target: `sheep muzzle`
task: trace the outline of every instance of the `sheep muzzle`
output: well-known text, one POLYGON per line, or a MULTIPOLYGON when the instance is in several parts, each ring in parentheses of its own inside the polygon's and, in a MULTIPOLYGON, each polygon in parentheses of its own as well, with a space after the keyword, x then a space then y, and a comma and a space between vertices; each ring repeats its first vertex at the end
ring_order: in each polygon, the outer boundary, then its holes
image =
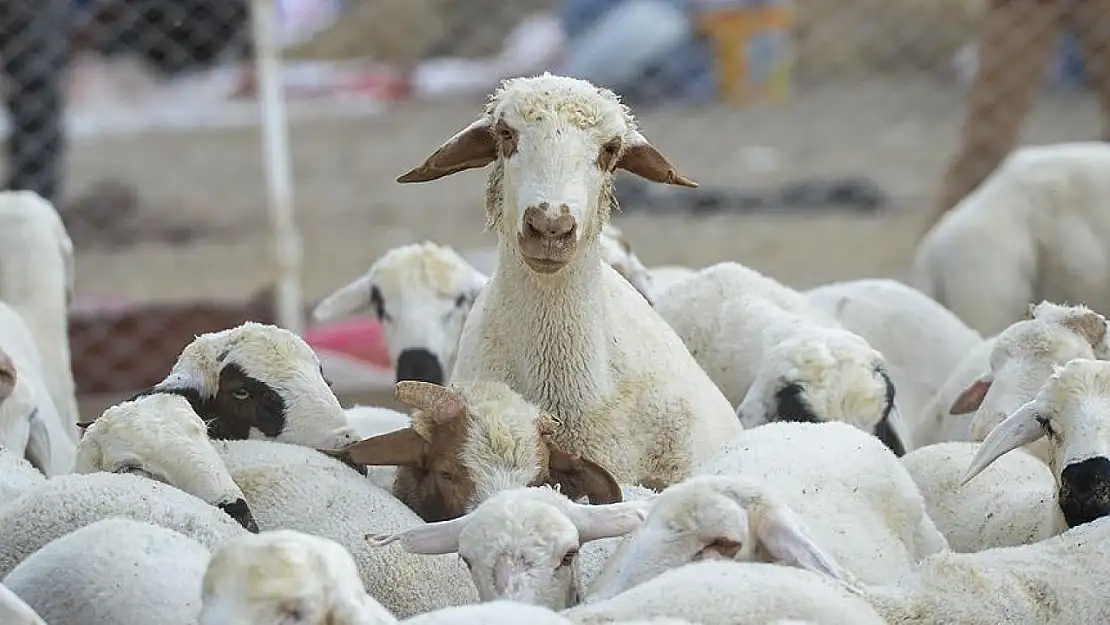
POLYGON ((571 261, 577 249, 578 224, 566 203, 559 206, 558 215, 553 216, 551 207, 546 201, 536 206, 530 206, 525 210, 523 222, 523 232, 517 237, 523 260, 530 268, 539 273, 554 273, 571 261))

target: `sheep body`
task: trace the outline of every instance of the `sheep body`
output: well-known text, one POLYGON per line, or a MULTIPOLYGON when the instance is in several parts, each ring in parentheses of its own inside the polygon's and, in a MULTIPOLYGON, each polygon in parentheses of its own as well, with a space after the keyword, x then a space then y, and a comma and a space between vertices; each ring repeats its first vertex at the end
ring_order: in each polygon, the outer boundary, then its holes
POLYGON ((471 625, 477 623, 485 625, 516 625, 526 623, 530 625, 573 625, 566 618, 557 613, 544 608, 510 601, 496 601, 478 604, 454 607, 415 616, 401 621, 402 625, 471 625))
POLYGON ((24 560, 5 577, 3 582, 51 625, 83 625, 110 622, 114 625, 195 625, 200 603, 201 580, 209 559, 209 551, 198 542, 173 530, 124 518, 112 518, 89 524, 50 542, 24 560))
POLYGON ((0 445, 0 506, 13 500, 21 494, 38 486, 46 481, 45 476, 31 465, 25 458, 0 445))
POLYGON ((1110 279, 1110 256, 1105 243, 1110 237, 1110 221, 1102 205, 1110 193, 1110 146, 1098 141, 1021 147, 1012 152, 984 182, 935 224, 918 245, 911 271, 911 283, 949 309, 985 336, 995 334, 1022 317, 1028 303, 1038 297, 1054 301, 1084 302, 1099 311, 1110 311, 1110 299, 1104 286, 1110 279))
POLYGON ((19 597, 6 587, 0 584, 0 621, 8 625, 48 625, 43 619, 19 597))

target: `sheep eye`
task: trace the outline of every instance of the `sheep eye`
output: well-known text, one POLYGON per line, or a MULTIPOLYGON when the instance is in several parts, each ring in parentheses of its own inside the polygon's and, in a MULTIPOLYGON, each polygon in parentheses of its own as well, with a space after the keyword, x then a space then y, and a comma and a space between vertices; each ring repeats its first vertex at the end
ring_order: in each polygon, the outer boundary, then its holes
POLYGON ((571 549, 564 555, 560 564, 560 567, 566 567, 570 566, 573 562, 575 557, 578 555, 578 551, 575 549, 571 549))
POLYGON ((456 299, 454 305, 457 308, 461 308, 465 306, 468 300, 468 296, 465 294, 460 294, 456 299))
POLYGON ((242 401, 246 400, 250 398, 250 393, 247 389, 243 388, 238 388, 233 391, 232 395, 234 399, 242 401))
POLYGON ((384 300, 379 288, 376 285, 371 288, 370 297, 370 303, 375 315, 380 321, 384 321, 390 319, 384 307, 384 300))

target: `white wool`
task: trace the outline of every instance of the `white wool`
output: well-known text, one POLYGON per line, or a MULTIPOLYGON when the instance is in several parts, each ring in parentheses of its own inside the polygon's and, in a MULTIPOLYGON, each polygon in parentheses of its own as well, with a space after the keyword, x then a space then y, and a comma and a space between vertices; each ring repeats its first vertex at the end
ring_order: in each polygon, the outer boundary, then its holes
POLYGON ((249 437, 323 448, 337 448, 358 440, 355 432, 348 424, 346 414, 323 376, 319 359, 312 349, 301 337, 283 328, 252 322, 246 322, 233 328, 201 335, 184 348, 167 377, 153 388, 153 392, 185 392, 198 394, 201 406, 194 406, 203 419, 218 422, 216 430, 229 429, 249 433, 249 437), (279 408, 262 402, 251 394, 249 388, 234 386, 223 375, 230 368, 236 368, 280 397, 283 406, 279 408), (244 422, 236 414, 227 414, 228 406, 243 402, 255 402, 250 411, 256 422, 244 422), (280 423, 280 430, 264 432, 265 425, 257 420, 280 423))
POLYGON ((439 378, 427 381, 443 384, 454 365, 463 326, 476 297, 487 281, 487 277, 461 258, 452 248, 427 241, 393 248, 374 262, 366 274, 341 287, 325 298, 316 307, 313 314, 317 320, 329 320, 368 310, 382 324, 391 364, 397 372, 398 379, 411 379, 412 372, 401 358, 406 352, 425 351, 439 363, 439 378))
POLYGON ((510 601, 496 601, 485 603, 449 608, 423 614, 402 621, 402 625, 573 625, 573 623, 557 613, 544 608, 510 601))
POLYGON ((4 584, 23 599, 48 623, 55 625, 106 623, 118 625, 194 625, 200 602, 201 580, 209 560, 209 551, 204 545, 178 532, 155 525, 124 518, 112 518, 89 524, 50 542, 15 567, 3 580, 4 584))
POLYGON ((697 475, 670 487, 654 499, 647 519, 615 552, 587 595, 605 599, 669 570, 700 559, 726 559, 782 563, 838 575, 873 581, 886 580, 907 570, 922 557, 948 547, 926 512, 924 502, 912 479, 889 449, 873 437, 843 423, 775 423, 745 431, 713 458, 696 468, 697 475))
POLYGON ((0 443, 19 456, 25 457, 48 476, 60 475, 69 471, 73 461, 76 438, 70 436, 69 429, 76 429, 76 422, 66 423, 52 398, 47 381, 49 369, 45 365, 32 334, 21 316, 11 307, 0 300, 0 359, 6 358, 1 367, 15 366, 15 383, 8 397, 0 397, 0 443))
POLYGON ((5 586, 0 585, 0 622, 10 625, 48 625, 43 619, 19 597, 5 586))
POLYGON ((581 605, 563 612, 576 625, 590 625, 660 617, 682 618, 701 625, 735 625, 739 623, 765 623, 780 619, 805 619, 827 625, 880 625, 884 622, 863 599, 825 576, 792 567, 750 562, 698 562, 671 570, 611 598, 581 605))
POLYGON ((202 597, 203 605, 198 619, 199 625, 269 625, 277 622, 286 625, 392 625, 398 621, 365 591, 354 560, 340 544, 324 538, 290 530, 276 530, 232 539, 215 551, 204 574, 202 597))
POLYGON ((30 555, 51 541, 89 524, 112 517, 123 517, 164 527, 186 535, 210 549, 230 538, 247 531, 223 512, 194 496, 168 485, 127 474, 94 473, 86 475, 63 475, 52 478, 0 507, 0 576, 5 575, 30 555))
POLYGON ((984 342, 982 337, 970 328, 953 313, 919 291, 895 280, 883 279, 863 279, 828 284, 804 292, 810 302, 850 331, 859 335, 882 354, 897 391, 899 407, 907 428, 912 432, 913 446, 918 445, 917 436, 935 440, 936 433, 924 431, 920 418, 928 402, 942 387, 953 371, 966 356, 984 342))
POLYGON ((622 483, 670 483, 684 478, 693 462, 712 453, 725 440, 740 430, 731 407, 668 327, 634 288, 602 260, 598 239, 612 206, 613 171, 620 166, 650 179, 691 186, 640 133, 627 109, 613 93, 582 80, 546 75, 506 80, 492 97, 483 116, 449 140, 421 166, 399 178, 404 182, 425 181, 492 163, 487 188, 487 221, 499 236, 497 268, 477 300, 462 334, 453 381, 488 379, 502 381, 563 423, 553 438, 567 449, 596 461, 622 483), (569 221, 573 225, 562 239, 543 241, 527 215, 544 220, 544 228, 569 221), (457 148, 466 143, 478 152, 465 158, 457 148))
POLYGON ((918 246, 911 273, 912 284, 960 316, 967 323, 985 336, 993 335, 1023 317, 1028 303, 1038 297, 1054 301, 1083 302, 1100 312, 1110 311, 1110 293, 1104 286, 1110 282, 1110 220, 1106 220, 1105 199, 1110 196, 1110 146, 1101 141, 1018 147, 985 181, 935 224, 918 246))
MULTIPOLYGON (((409 415, 398 411, 382 407, 356 405, 345 410, 349 424, 353 427, 359 439, 363 439, 388 433, 411 426, 411 419, 409 415)), ((390 466, 372 466, 367 468, 367 477, 370 481, 386 490, 391 490, 395 479, 396 467, 390 466)))
POLYGON ((0 445, 0 499, 1 505, 14 499, 24 492, 30 490, 46 481, 45 475, 36 469, 23 457, 0 445))
POLYGON ((76 425, 79 419, 72 372, 68 330, 68 305, 74 294, 74 262, 72 242, 59 215, 52 204, 35 193, 28 191, 1 191, 0 196, 0 299, 18 312, 25 322, 42 357, 43 380, 69 437, 75 444, 78 437, 76 425))
POLYGON ((1041 460, 1022 450, 1004 455, 970 482, 963 484, 967 469, 980 447, 980 443, 955 441, 934 444, 919 448, 903 457, 902 462, 918 486, 924 498, 928 515, 946 538, 951 549, 957 552, 972 553, 992 548, 1032 544, 1058 534, 1067 529, 1055 495, 1056 483, 1051 471, 1041 460))
POLYGON ((693 274, 694 270, 686 267, 678 266, 666 266, 646 267, 634 251, 622 231, 611 223, 607 223, 603 226, 599 240, 599 244, 602 260, 611 266, 651 303, 655 302, 663 292, 673 284, 693 274))

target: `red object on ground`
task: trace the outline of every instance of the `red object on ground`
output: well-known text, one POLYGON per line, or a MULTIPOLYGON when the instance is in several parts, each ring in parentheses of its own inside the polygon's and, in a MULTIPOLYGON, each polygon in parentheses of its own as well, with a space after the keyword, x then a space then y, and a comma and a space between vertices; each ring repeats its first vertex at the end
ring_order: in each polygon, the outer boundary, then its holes
POLYGON ((383 329, 376 320, 359 319, 347 322, 333 323, 316 327, 305 331, 304 338, 308 344, 318 351, 336 352, 387 370, 391 368, 388 351, 385 342, 383 329))

